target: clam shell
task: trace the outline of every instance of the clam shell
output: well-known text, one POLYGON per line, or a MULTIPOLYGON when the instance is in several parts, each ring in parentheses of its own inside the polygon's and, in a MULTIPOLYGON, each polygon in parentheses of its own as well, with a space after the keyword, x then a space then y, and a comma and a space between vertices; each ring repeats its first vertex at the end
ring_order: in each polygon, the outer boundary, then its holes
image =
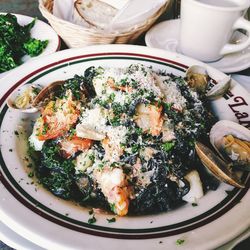
POLYGON ((229 90, 231 83, 231 78, 232 77, 228 76, 227 77, 217 82, 217 84, 211 89, 206 93, 206 95, 209 100, 213 100, 222 96, 229 90))
POLYGON ((194 66, 189 67, 186 73, 187 82, 190 87, 194 89, 198 92, 205 92, 207 87, 209 77, 207 71, 204 67, 197 65, 192 65, 194 66))
POLYGON ((245 187, 241 182, 237 176, 233 173, 228 165, 222 160, 210 149, 201 143, 200 142, 196 142, 195 148, 197 153, 203 164, 216 178, 228 184, 239 188, 243 188, 245 187))
POLYGON ((24 92, 31 88, 41 89, 42 88, 38 85, 30 84, 25 84, 14 91, 7 100, 7 103, 8 107, 14 110, 17 110, 24 113, 34 113, 38 111, 38 109, 31 104, 33 104, 32 100, 33 99, 29 100, 27 95, 26 98, 24 92), (20 98, 23 94, 24 99, 23 100, 23 107, 18 107, 15 103, 17 100, 17 98, 20 98))
POLYGON ((32 105, 37 108, 39 109, 40 107, 45 105, 47 101, 51 100, 55 94, 58 89, 60 89, 60 86, 66 82, 64 81, 56 81, 43 88, 39 93, 34 100, 32 105))
POLYGON ((216 123, 215 123, 210 132, 209 138, 210 136, 210 141, 214 148, 218 151, 219 144, 218 146, 218 144, 223 137, 230 134, 239 139, 247 141, 250 141, 250 130, 239 124, 232 121, 226 120, 221 120, 216 123))
MULTIPOLYGON (((228 135, 232 135, 233 137, 241 140, 244 141, 250 142, 250 130, 239 124, 231 121, 226 120, 222 120, 218 122, 212 127, 212 128, 210 132, 210 141, 212 145, 222 158, 226 160, 229 157, 226 157, 227 153, 224 152, 223 143, 223 137, 228 135)), ((233 159, 233 165, 234 163, 239 166, 237 167, 243 166, 245 167, 241 169, 245 170, 249 169, 249 165, 250 159, 247 161, 239 161, 237 154, 236 156, 237 156, 234 161, 233 159)))

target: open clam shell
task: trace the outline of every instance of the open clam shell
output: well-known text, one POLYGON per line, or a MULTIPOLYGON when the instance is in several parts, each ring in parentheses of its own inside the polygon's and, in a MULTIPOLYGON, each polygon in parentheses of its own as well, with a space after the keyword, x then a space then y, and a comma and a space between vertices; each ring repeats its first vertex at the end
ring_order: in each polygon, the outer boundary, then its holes
POLYGON ((20 87, 11 94, 7 101, 7 105, 12 109, 20 111, 24 113, 34 113, 38 111, 38 109, 32 105, 34 100, 41 90, 41 87, 38 85, 30 84, 26 84, 20 87))
POLYGON ((231 78, 232 77, 228 76, 218 81, 217 84, 207 91, 209 81, 210 77, 207 71, 204 67, 198 65, 194 65, 190 67, 189 67, 186 73, 186 80, 189 86, 196 91, 200 93, 205 93, 207 90, 206 96, 209 100, 213 100, 224 95, 229 89, 231 84, 231 78))
POLYGON ((45 106, 48 101, 53 99, 53 98, 58 90, 60 90, 63 83, 64 85, 65 81, 56 81, 43 88, 36 97, 33 101, 32 105, 37 108, 39 109, 40 107, 45 106))
POLYGON ((219 153, 222 158, 227 159, 231 159, 237 165, 244 165, 249 168, 250 164, 250 130, 249 130, 241 125, 231 121, 225 120, 221 120, 215 124, 212 128, 210 132, 210 141, 214 148, 219 153))
POLYGON ((231 78, 232 77, 228 76, 217 82, 217 84, 206 93, 206 97, 210 100, 213 100, 222 96, 228 91, 231 85, 231 78))
POLYGON ((195 146, 196 151, 204 166, 219 180, 236 187, 240 188, 244 188, 244 186, 241 182, 239 178, 235 175, 235 173, 231 171, 230 167, 222 160, 210 149, 198 141, 195 146))

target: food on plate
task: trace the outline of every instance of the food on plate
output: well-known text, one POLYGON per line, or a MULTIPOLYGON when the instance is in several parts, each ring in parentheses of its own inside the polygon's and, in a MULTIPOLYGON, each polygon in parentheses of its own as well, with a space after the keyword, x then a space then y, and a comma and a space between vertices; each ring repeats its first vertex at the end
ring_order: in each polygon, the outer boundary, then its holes
POLYGON ((15 109, 19 110, 23 112, 30 113, 35 112, 38 110, 37 109, 33 107, 34 101, 36 97, 41 90, 41 87, 36 85, 30 84, 25 84, 27 85, 22 86, 12 93, 12 95, 8 98, 7 103, 9 107, 15 109))
POLYGON ((44 41, 32 38, 30 33, 35 24, 36 18, 30 23, 24 26, 18 24, 16 16, 8 13, 9 14, 0 14, 0 73, 7 71, 16 67, 22 63, 22 58, 24 55, 28 55, 32 57, 39 56, 46 47, 48 43, 48 40, 44 40, 44 41))
POLYGON ((221 120, 214 125, 211 130, 210 135, 210 141, 211 143, 223 159, 232 161, 232 167, 237 168, 241 168, 244 170, 250 170, 250 130, 236 123, 229 121, 221 120))
MULTIPOLYGON (((34 169, 37 177, 42 184, 54 194, 62 198, 76 201, 83 205, 106 209, 118 215, 155 213, 175 208, 185 201, 195 203, 209 190, 215 190, 220 183, 207 169, 212 165, 218 167, 227 177, 222 180, 238 187, 243 187, 239 180, 233 177, 228 166, 224 172, 220 165, 224 161, 214 154, 214 159, 205 158, 207 147, 199 142, 208 142, 211 128, 216 123, 216 119, 210 111, 206 89, 210 89, 212 82, 208 76, 205 77, 206 88, 195 89, 195 83, 190 87, 189 78, 178 76, 161 71, 156 71, 152 68, 141 64, 132 64, 128 67, 117 68, 89 67, 82 74, 66 80, 54 82, 43 89, 35 98, 33 106, 40 110, 40 115, 36 120, 33 127, 33 131, 29 138, 30 150, 30 155, 34 162, 34 169), (229 182, 228 177, 235 181, 229 182)), ((241 139, 249 141, 249 137, 241 139)))

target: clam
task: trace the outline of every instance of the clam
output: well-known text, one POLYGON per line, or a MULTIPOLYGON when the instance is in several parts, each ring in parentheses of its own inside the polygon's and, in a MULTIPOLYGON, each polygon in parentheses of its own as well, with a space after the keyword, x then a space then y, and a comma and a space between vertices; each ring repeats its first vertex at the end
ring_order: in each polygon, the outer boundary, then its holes
POLYGON ((196 91, 200 93, 206 93, 206 97, 210 100, 212 100, 224 95, 229 89, 230 87, 231 82, 231 78, 230 76, 226 76, 226 77, 218 81, 217 82, 210 90, 207 90, 210 77, 207 71, 204 67, 196 65, 192 65, 194 66, 189 67, 186 73, 186 80, 189 86, 196 91))
POLYGON ((207 90, 206 96, 208 99, 213 100, 224 95, 229 89, 231 84, 231 78, 230 76, 226 76, 226 77, 219 81, 217 81, 217 84, 208 91, 207 90))
POLYGON ((198 65, 194 65, 190 67, 189 67, 186 73, 187 82, 190 87, 190 88, 194 89, 198 92, 200 92, 204 93, 206 91, 208 83, 209 77, 207 71, 204 67, 198 65))
POLYGON ((48 101, 53 100, 56 93, 56 92, 60 90, 62 85, 66 82, 64 81, 55 81, 42 89, 39 93, 34 100, 32 104, 33 107, 37 107, 38 109, 42 107, 43 106, 45 106, 48 101))
POLYGON ((33 113, 38 111, 38 109, 37 108, 33 106, 34 98, 35 100, 38 94, 41 90, 41 88, 39 85, 29 84, 25 84, 14 91, 8 99, 7 102, 7 104, 11 109, 18 110, 24 113, 33 113))
POLYGON ((221 159, 210 149, 206 146, 199 142, 196 142, 195 148, 197 153, 203 164, 209 171, 211 173, 218 179, 230 185, 240 188, 244 188, 244 186, 239 179, 236 174, 232 171, 231 167, 227 164, 221 159))
POLYGON ((250 130, 249 130, 241 125, 234 122, 225 120, 221 120, 215 124, 212 128, 210 132, 210 141, 213 146, 219 154, 224 160, 228 160, 233 162, 233 165, 237 166, 245 170, 250 170, 250 130))

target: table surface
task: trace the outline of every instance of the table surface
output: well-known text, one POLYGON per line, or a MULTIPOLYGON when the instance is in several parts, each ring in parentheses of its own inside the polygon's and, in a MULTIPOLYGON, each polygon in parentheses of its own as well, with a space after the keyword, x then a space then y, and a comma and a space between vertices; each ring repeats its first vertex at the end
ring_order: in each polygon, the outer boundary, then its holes
MULTIPOLYGON (((38 1, 34 0, 0 0, 0 12, 11 12, 19 14, 22 14, 35 17, 46 22, 46 20, 41 14, 38 8, 38 1)), ((249 248, 250 243, 250 239, 245 240, 240 246, 235 247, 234 250, 238 250, 247 249, 248 246, 249 248)), ((0 249, 3 250, 10 250, 13 249, 9 247, 2 242, 0 242, 0 249)), ((174 16, 174 11, 173 6, 171 11, 170 9, 170 14, 164 16, 164 19, 168 19, 174 16)), ((240 72, 236 72, 239 74, 246 75, 250 75, 250 68, 247 69, 240 72)), ((143 40, 141 40, 137 43, 142 44, 143 44, 143 40)), ((66 48, 65 44, 64 46, 63 44, 62 48, 66 48)))

